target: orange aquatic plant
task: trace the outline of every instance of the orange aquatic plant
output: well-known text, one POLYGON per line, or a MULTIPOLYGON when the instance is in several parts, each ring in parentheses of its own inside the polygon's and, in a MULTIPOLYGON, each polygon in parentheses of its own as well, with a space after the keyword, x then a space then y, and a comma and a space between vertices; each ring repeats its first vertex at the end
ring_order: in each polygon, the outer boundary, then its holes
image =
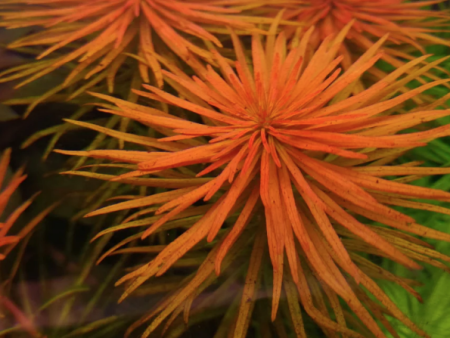
MULTIPOLYGON (((20 239, 15 236, 7 236, 9 230, 12 226, 16 218, 20 215, 21 212, 19 208, 17 217, 13 217, 5 223, 0 223, 0 247, 2 250, 0 252, 0 260, 3 260, 6 256, 1 252, 5 249, 2 249, 18 241, 20 239)), ((19 171, 13 178, 7 187, 1 191, 0 200, 0 216, 2 215, 7 205, 10 198, 14 192, 20 184, 26 177, 19 171)), ((0 190, 6 177, 10 156, 11 151, 9 149, 4 152, 1 158, 0 163, 0 190)))
MULTIPOLYGON (((359 55, 369 48, 380 38, 388 34, 382 59, 395 67, 401 67, 405 60, 413 60, 414 56, 410 55, 410 51, 419 51, 425 55, 425 47, 429 45, 439 45, 450 46, 449 40, 438 37, 436 33, 442 32, 448 25, 450 19, 449 10, 433 10, 428 7, 443 2, 439 0, 433 1, 383 0, 362 1, 356 0, 307 0, 291 1, 270 1, 267 8, 275 9, 272 15, 276 14, 280 9, 284 9, 283 19, 298 22, 304 25, 304 31, 313 26, 317 28, 313 34, 311 41, 317 47, 329 34, 337 34, 350 22, 355 21, 346 38, 341 50, 343 57, 342 64, 344 68, 349 68, 359 55)), ((385 74, 379 70, 373 68, 370 72, 378 78, 382 78, 385 74)), ((295 32, 291 27, 287 26, 286 31, 290 36, 295 32)), ((432 74, 428 73, 428 77, 435 78, 432 74)))
POLYGON ((449 45, 448 41, 437 37, 431 34, 440 31, 439 26, 443 27, 449 18, 449 12, 444 10, 438 11, 426 7, 443 2, 442 0, 422 1, 390 0, 375 0, 370 2, 353 0, 302 0, 298 1, 274 2, 270 5, 286 8, 283 18, 304 22, 306 27, 316 26, 317 30, 313 36, 313 42, 318 43, 329 35, 339 33, 350 21, 356 20, 346 39, 356 42, 362 49, 367 49, 373 41, 389 33, 388 42, 398 45, 405 44, 414 46, 417 50, 423 50, 424 45, 431 43, 449 45))
POLYGON ((83 0, 26 0, 4 0, 0 5, 0 26, 8 28, 40 27, 37 31, 11 43, 8 47, 17 50, 35 48, 38 52, 37 61, 8 69, 0 75, 2 82, 25 78, 17 87, 27 84, 62 67, 72 69, 64 82, 39 98, 40 102, 73 85, 77 87, 68 95, 71 99, 93 86, 106 81, 110 93, 114 90, 115 80, 122 70, 129 70, 137 67, 127 64, 128 54, 135 54, 139 61, 138 70, 144 82, 150 82, 149 68, 153 74, 158 87, 163 85, 160 65, 154 54, 156 49, 159 53, 164 52, 158 46, 165 44, 184 61, 196 70, 202 69, 199 57, 209 62, 214 62, 210 51, 193 40, 204 41, 216 46, 222 46, 221 41, 213 34, 227 31, 223 28, 228 25, 245 33, 257 32, 254 23, 272 21, 266 18, 240 16, 239 1, 171 0, 95 0, 87 2, 83 0))
MULTIPOLYGON (((192 280, 179 292, 174 294, 143 321, 157 315, 145 333, 146 338, 167 316, 176 315, 197 296, 211 280, 212 273, 220 274, 223 262, 230 262, 242 246, 235 246, 250 223, 255 223, 260 205, 265 216, 263 222, 257 220, 254 233, 264 225, 264 236, 255 241, 251 262, 259 262, 265 236, 273 271, 272 319, 276 319, 283 283, 289 280, 297 286, 301 302, 311 317, 322 327, 354 337, 363 337, 348 328, 340 316, 336 322, 317 315, 306 290, 305 263, 326 291, 335 307, 334 297, 340 296, 374 337, 386 337, 364 304, 372 302, 356 285, 363 285, 382 305, 372 305, 373 315, 387 325, 383 314, 394 316, 422 336, 427 336, 398 310, 366 273, 361 266, 361 257, 348 251, 375 253, 413 269, 420 269, 419 261, 428 261, 427 255, 447 259, 407 233, 435 239, 449 240, 450 236, 414 223, 414 219, 388 206, 395 205, 447 213, 446 209, 413 199, 450 200, 450 193, 406 184, 418 176, 450 173, 449 168, 422 168, 415 162, 404 165, 387 165, 409 149, 424 145, 429 141, 450 134, 450 125, 419 132, 397 134, 415 126, 450 114, 450 110, 435 110, 446 98, 410 111, 404 109, 403 104, 428 89, 448 80, 435 81, 398 95, 405 84, 423 74, 440 62, 419 66, 426 56, 411 61, 356 95, 351 95, 361 76, 382 57, 380 50, 387 36, 382 38, 341 74, 339 50, 351 26, 347 25, 337 36, 326 38, 314 53, 309 42, 314 30, 308 30, 288 51, 285 34, 269 35, 264 46, 259 35, 253 35, 250 68, 238 36, 231 32, 237 59, 234 70, 218 52, 213 51, 220 73, 208 65, 203 78, 188 76, 174 65, 168 64, 170 71, 163 71, 165 78, 179 93, 180 98, 153 86, 143 85, 150 92, 136 91, 140 96, 190 111, 189 119, 100 94, 93 94, 116 105, 104 105, 102 111, 131 119, 153 128, 165 136, 157 139, 118 132, 83 122, 72 122, 129 142, 140 144, 153 151, 98 150, 82 152, 59 151, 66 154, 99 158, 128 163, 123 167, 137 169, 114 178, 118 182, 140 184, 169 189, 164 192, 102 208, 87 215, 91 216, 138 207, 148 207, 144 213, 155 212, 153 217, 112 227, 97 236, 128 228, 150 225, 139 237, 145 238, 176 221, 189 225, 184 233, 166 247, 151 261, 120 280, 128 283, 123 299, 150 278, 164 274, 175 262, 203 240, 215 241, 223 228, 227 230, 192 280), (360 216, 385 225, 379 226, 364 224, 360 216), (237 211, 234 223, 223 226, 237 211), (389 181, 385 176, 406 176, 389 181), (193 206, 202 199, 206 205, 193 206), (159 178, 139 178, 156 174, 159 178), (194 222, 184 218, 198 216, 194 222)), ((260 263, 249 263, 250 295, 260 263)), ((110 179, 108 175, 71 172, 87 176, 110 179)), ((246 317, 240 321, 239 332, 249 323, 246 317)), ((251 307, 243 297, 244 311, 251 313, 251 307)), ((294 306, 295 319, 300 315, 294 306)))
MULTIPOLYGON (((15 248, 19 241, 28 235, 34 228, 54 207, 54 205, 44 211, 33 219, 24 227, 14 235, 11 235, 11 229, 17 220, 30 205, 36 196, 35 195, 14 210, 10 215, 6 215, 4 222, 0 222, 0 260, 4 260, 9 253, 15 248)), ((11 153, 11 149, 6 149, 0 159, 0 217, 4 216, 4 212, 11 197, 18 188, 21 183, 28 177, 24 174, 22 169, 16 172, 8 183, 6 181, 6 177, 11 153)))

